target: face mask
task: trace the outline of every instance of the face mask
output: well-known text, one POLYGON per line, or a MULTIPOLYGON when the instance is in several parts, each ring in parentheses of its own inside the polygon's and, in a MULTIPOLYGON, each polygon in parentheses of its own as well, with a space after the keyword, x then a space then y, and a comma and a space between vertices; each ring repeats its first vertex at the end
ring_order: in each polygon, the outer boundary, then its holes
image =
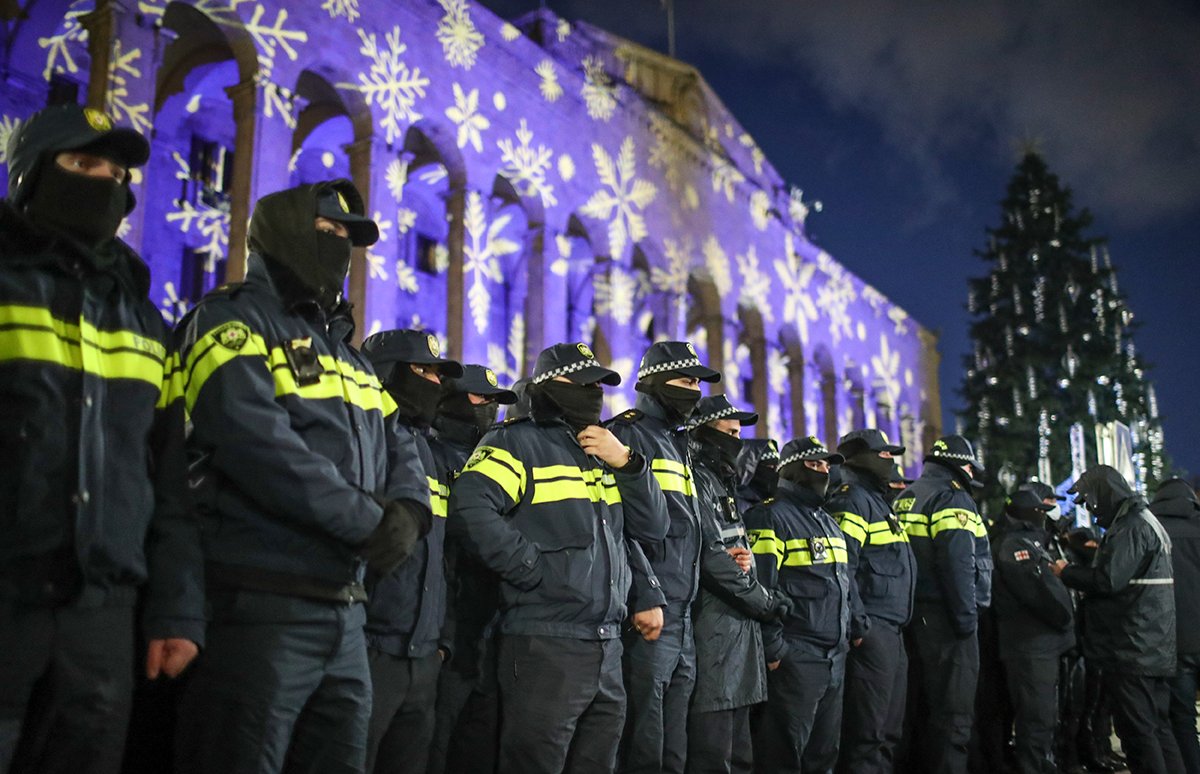
POLYGON ((755 470, 749 483, 752 488, 766 499, 774 496, 778 485, 779 475, 773 463, 764 462, 760 461, 755 470))
POLYGON ((896 460, 880 457, 875 451, 862 454, 856 455, 846 462, 849 467, 869 473, 881 482, 889 481, 896 460))
POLYGON ((69 172, 52 162, 46 164, 38 179, 27 211, 35 223, 54 230, 65 232, 92 247, 114 237, 125 214, 128 194, 124 187, 109 177, 93 177, 69 172))
POLYGON ((588 385, 579 385, 568 382, 547 381, 531 389, 531 397, 534 401, 535 414, 552 415, 556 412, 577 433, 589 426, 598 424, 603 407, 603 390, 598 384, 588 385))
POLYGON ((469 396, 465 393, 452 393, 442 398, 438 410, 440 415, 468 424, 475 428, 481 437, 496 421, 498 413, 498 405, 494 402, 479 404, 472 403, 469 396))
POLYGON ((807 467, 802 462, 786 465, 786 472, 780 474, 787 480, 799 486, 814 492, 823 498, 827 491, 830 477, 828 473, 823 473, 807 467))
POLYGON ((417 427, 429 427, 435 418, 441 394, 441 385, 437 382, 431 381, 415 373, 407 363, 395 363, 387 384, 388 390, 397 404, 400 415, 410 424, 417 427))
POLYGON ((1060 519, 1062 515, 1060 506, 1056 504, 1051 510, 1045 513, 1045 517, 1051 522, 1056 522, 1060 519))
POLYGON ((677 385, 657 384, 651 386, 644 390, 638 389, 652 396, 667 412, 668 418, 680 424, 684 424, 691 416, 697 403, 702 396, 699 390, 681 387, 677 385))
POLYGON ((349 239, 332 233, 316 231, 316 265, 313 278, 300 278, 318 293, 317 301, 324 308, 332 308, 340 298, 349 269, 352 245, 349 239))
POLYGON ((714 449, 721 463, 731 469, 736 466, 737 457, 742 447, 743 443, 741 439, 703 424, 695 430, 695 437, 702 445, 714 449))

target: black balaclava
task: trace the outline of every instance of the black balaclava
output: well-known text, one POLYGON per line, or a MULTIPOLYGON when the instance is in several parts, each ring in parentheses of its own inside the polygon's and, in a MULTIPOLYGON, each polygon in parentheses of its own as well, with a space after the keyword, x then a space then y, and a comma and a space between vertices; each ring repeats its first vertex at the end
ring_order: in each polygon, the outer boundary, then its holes
POLYGON ((396 402, 400 416, 409 424, 422 428, 430 427, 435 419, 442 394, 441 385, 414 372, 408 363, 398 362, 392 364, 391 371, 386 380, 387 389, 396 402))
POLYGON ((265 196, 257 203, 250 225, 248 240, 251 250, 263 256, 269 267, 285 269, 301 286, 305 294, 327 311, 334 309, 340 301, 349 267, 352 245, 350 239, 316 230, 314 223, 316 216, 318 195, 330 187, 325 184, 299 186, 265 196))
POLYGON ((775 460, 762 459, 758 463, 748 485, 757 492, 765 499, 774 497, 780 479, 775 460))
POLYGON ((685 424, 691 416, 702 395, 700 390, 665 384, 666 382, 681 376, 678 372, 666 372, 647 376, 635 385, 636 390, 653 398, 666 413, 669 420, 679 424, 685 424))
POLYGON ((592 425, 598 425, 603 407, 603 390, 599 384, 579 385, 572 382, 547 381, 539 384, 532 384, 526 389, 531 401, 531 408, 534 418, 538 420, 561 418, 577 433, 592 425))
POLYGON ((1035 508, 1031 508, 1015 507, 1010 505, 1005 508, 1005 513, 1009 518, 1038 527, 1044 527, 1046 523, 1046 511, 1035 508))
POLYGON ((1097 524, 1106 528, 1111 525, 1124 501, 1135 495, 1125 478, 1115 469, 1106 465, 1099 465, 1087 470, 1074 485, 1073 489, 1085 498, 1087 508, 1095 515, 1097 524))
POLYGON ((498 404, 493 400, 483 404, 476 404, 471 401, 468 393, 460 392, 444 392, 438 406, 438 415, 469 425, 475 429, 480 437, 496 422, 498 414, 498 404))
POLYGON ((110 177, 95 177, 71 172, 59 166, 50 155, 43 163, 26 210, 31 220, 48 229, 64 232, 93 248, 114 237, 128 209, 129 195, 127 188, 110 177))
POLYGON ((718 430, 708 425, 700 425, 693 432, 698 443, 713 450, 720 462, 732 471, 736 467, 737 457, 744 443, 740 438, 718 430))
POLYGON ((820 497, 824 498, 828 489, 829 481, 829 474, 812 469, 806 466, 803 461, 796 461, 785 466, 780 471, 780 477, 792 483, 816 493, 820 497))
POLYGON ((875 479, 880 487, 886 487, 896 462, 894 459, 880 457, 878 452, 868 450, 854 455, 846 460, 845 465, 857 471, 865 472, 875 479))

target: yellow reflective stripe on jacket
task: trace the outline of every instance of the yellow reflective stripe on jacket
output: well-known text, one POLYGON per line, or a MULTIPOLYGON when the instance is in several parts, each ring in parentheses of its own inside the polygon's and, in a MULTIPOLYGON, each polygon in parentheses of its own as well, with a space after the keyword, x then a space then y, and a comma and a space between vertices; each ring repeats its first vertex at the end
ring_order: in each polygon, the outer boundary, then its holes
POLYGON ((773 529, 759 529, 757 530, 749 530, 747 534, 752 553, 775 556, 777 569, 783 563, 785 551, 783 542, 778 539, 773 529))
POLYGON ((187 409, 190 414, 205 383, 220 367, 240 357, 267 358, 268 349, 262 336, 256 333, 250 332, 246 341, 236 350, 219 343, 217 333, 225 326, 219 326, 202 337, 191 347, 185 364, 185 382, 184 391, 187 409))
POLYGON ((44 307, 17 305, 0 305, 0 361, 27 360, 52 363, 107 379, 131 379, 146 382, 162 389, 166 349, 161 342, 129 330, 100 330, 86 320, 75 323, 57 319, 44 307))
POLYGON ((976 514, 967 509, 959 508, 950 508, 936 512, 929 517, 929 537, 934 537, 947 530, 959 529, 966 530, 976 537, 986 536, 986 529, 983 525, 980 517, 976 514))
POLYGON ((463 468, 462 474, 473 472, 483 475, 501 487, 513 502, 519 502, 524 494, 526 483, 525 465, 506 450, 491 446, 481 446, 476 449, 463 468))
POLYGON ((164 409, 172 403, 184 397, 184 378, 182 366, 178 353, 172 353, 165 362, 163 368, 163 387, 160 391, 160 395, 156 405, 157 409, 164 409))
POLYGON ((614 476, 599 469, 582 469, 576 466, 564 465, 555 466, 537 467, 532 469, 533 483, 533 494, 530 504, 536 504, 577 499, 595 502, 604 502, 611 505, 622 501, 614 476))
POLYGON ((910 538, 915 537, 920 537, 927 538, 931 537, 930 533, 928 517, 921 513, 917 512, 905 512, 898 515, 906 533, 910 538))
POLYGON ((833 514, 838 520, 840 529, 850 538, 851 538, 861 545, 866 542, 869 528, 868 522, 861 516, 851 512, 842 512, 833 514))
POLYGON ((652 461, 651 469, 663 492, 679 492, 687 496, 694 496, 694 489, 690 469, 682 463, 673 460, 662 458, 656 458, 652 461))
POLYGON ((810 566, 816 564, 823 564, 844 563, 848 561, 845 539, 833 537, 815 538, 824 541, 825 548, 820 558, 815 558, 812 552, 809 539, 791 539, 786 541, 784 558, 782 564, 788 566, 810 566))
POLYGON ((903 529, 898 533, 893 532, 888 521, 880 521, 868 524, 868 534, 867 543, 871 545, 882 545, 901 542, 905 543, 909 542, 907 533, 903 529))
POLYGON ((448 512, 448 506, 449 488, 432 477, 427 476, 427 480, 429 488, 429 494, 431 510, 434 516, 445 518, 448 512))

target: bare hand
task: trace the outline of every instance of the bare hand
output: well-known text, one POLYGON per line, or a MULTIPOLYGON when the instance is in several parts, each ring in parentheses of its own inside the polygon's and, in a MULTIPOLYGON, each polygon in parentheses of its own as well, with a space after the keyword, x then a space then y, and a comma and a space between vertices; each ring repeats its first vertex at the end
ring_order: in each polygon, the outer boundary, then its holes
POLYGON ((736 562, 743 573, 749 573, 753 560, 752 554, 748 549, 740 547, 727 548, 727 552, 736 562))
POLYGON ((1068 564, 1067 560, 1059 559, 1050 566, 1051 570, 1056 577, 1061 577, 1062 571, 1068 564))
POLYGON ((157 679, 161 672, 170 678, 174 678, 181 674, 197 655, 199 650, 197 644, 187 639, 181 638, 151 639, 148 649, 146 664, 146 674, 149 679, 157 679))
POLYGON ((663 611, 661 607, 654 607, 648 610, 637 612, 632 617, 634 629, 647 641, 653 641, 659 639, 664 622, 663 611))
POLYGON ((774 671, 779 668, 780 664, 781 664, 781 660, 777 660, 773 662, 768 662, 767 667, 769 671, 774 671))
POLYGON ((854 648, 858 648, 864 640, 861 637, 851 641, 851 643, 854 648))
POLYGON ((615 435, 605 428, 595 425, 590 425, 577 435, 577 439, 585 453, 599 458, 613 469, 618 470, 625 466, 629 460, 631 454, 630 450, 617 439, 615 435))

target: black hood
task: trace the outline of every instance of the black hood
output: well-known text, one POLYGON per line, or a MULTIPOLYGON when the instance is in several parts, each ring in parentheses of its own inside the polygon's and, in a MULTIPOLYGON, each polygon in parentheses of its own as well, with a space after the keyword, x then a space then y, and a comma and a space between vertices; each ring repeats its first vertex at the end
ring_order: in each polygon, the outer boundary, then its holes
POLYGON ((1187 482, 1181 479, 1170 479, 1159 486, 1149 507, 1156 516, 1171 516, 1189 518, 1200 518, 1200 505, 1195 492, 1187 482))
POLYGON ((1086 501, 1086 506, 1096 517, 1097 522, 1100 526, 1109 527, 1120 511, 1122 504, 1136 495, 1120 472, 1108 465, 1099 465, 1088 469, 1072 487, 1068 493, 1077 493, 1086 501))
POLYGON ((744 439, 742 449, 737 458, 736 475, 739 486, 745 486, 751 481, 760 461, 769 453, 778 462, 778 451, 775 442, 769 439, 753 439, 744 439))

